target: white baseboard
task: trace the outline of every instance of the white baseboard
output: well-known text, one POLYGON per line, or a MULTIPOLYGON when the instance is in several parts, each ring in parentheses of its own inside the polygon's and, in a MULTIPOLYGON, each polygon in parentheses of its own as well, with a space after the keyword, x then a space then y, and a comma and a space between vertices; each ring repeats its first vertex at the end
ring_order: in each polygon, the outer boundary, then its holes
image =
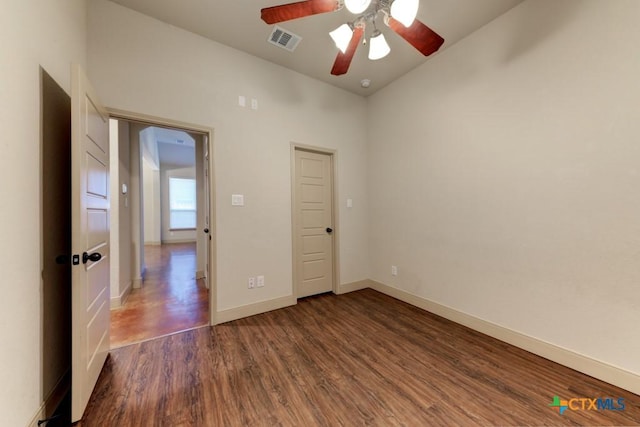
POLYGON ((217 311, 215 318, 215 324, 219 324, 259 314, 297 304, 297 299, 292 295, 289 296, 282 297, 246 305, 220 311, 217 311))
POLYGON ((158 246, 162 245, 162 242, 160 241, 145 241, 144 244, 144 246, 158 246))
POLYGON ((139 289, 142 287, 143 281, 144 280, 143 277, 137 277, 139 278, 134 278, 132 281, 132 288, 135 289, 139 289))
POLYGON ((133 283, 134 282, 130 281, 121 294, 113 297, 111 297, 110 303, 110 307, 111 309, 115 309, 120 307, 125 304, 126 300, 128 297, 132 289, 133 283))
POLYGON ((71 371, 69 370, 61 377, 47 397, 40 406, 35 414, 27 425, 27 427, 38 427, 38 421, 52 416, 57 408, 60 404, 71 387, 71 371))
POLYGON ((195 274, 196 279, 202 279, 206 277, 205 275, 205 271, 203 270, 197 270, 195 274))
MULTIPOLYGON (((255 315, 274 310, 297 304, 297 298, 294 295, 264 301, 219 311, 215 315, 215 322, 212 324, 219 324, 255 315)), ((355 282, 340 285, 337 290, 336 294, 342 294, 372 287, 373 281, 369 280, 363 280, 355 282)))
POLYGON ((336 294, 342 294, 356 291, 372 287, 373 281, 367 279, 363 280, 344 284, 341 284, 338 288, 336 294))
POLYGON ((418 307, 462 325, 550 360, 624 389, 640 395, 640 376, 636 374, 575 352, 570 350, 518 332, 470 315, 449 307, 375 281, 370 281, 370 288, 412 305, 418 307))
POLYGON ((193 238, 188 238, 184 239, 172 239, 162 240, 160 244, 163 245, 177 244, 188 243, 196 243, 196 240, 193 238))

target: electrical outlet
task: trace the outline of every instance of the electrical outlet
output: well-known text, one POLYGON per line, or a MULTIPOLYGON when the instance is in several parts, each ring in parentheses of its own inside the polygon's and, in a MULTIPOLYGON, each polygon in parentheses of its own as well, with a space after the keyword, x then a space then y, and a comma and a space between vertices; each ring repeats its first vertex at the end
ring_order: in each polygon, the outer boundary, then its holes
POLYGON ((265 280, 264 276, 257 276, 257 287, 264 287, 265 285, 265 280))
POLYGON ((249 277, 248 282, 248 288, 251 289, 255 288, 256 282, 255 277, 249 277))
POLYGON ((397 266, 392 265, 391 268, 391 275, 393 276, 397 276, 398 274, 398 270, 397 266))

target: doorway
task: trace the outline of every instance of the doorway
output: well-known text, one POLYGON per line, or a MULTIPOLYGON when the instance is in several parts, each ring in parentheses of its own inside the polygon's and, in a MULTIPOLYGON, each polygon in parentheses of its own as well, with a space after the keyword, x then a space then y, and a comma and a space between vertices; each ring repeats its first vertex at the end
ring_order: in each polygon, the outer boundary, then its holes
POLYGON ((43 405, 37 416, 38 424, 67 425, 80 418, 109 351, 108 326, 109 229, 108 212, 109 205, 108 176, 108 141, 107 116, 81 67, 76 64, 71 67, 71 97, 41 68, 41 209, 42 321, 42 363, 43 405))
POLYGON ((72 250, 71 235, 71 98, 44 69, 41 69, 41 169, 42 273, 42 355, 41 359, 42 367, 41 399, 44 403, 42 418, 62 420, 60 425, 70 424, 71 405, 69 400, 71 385, 72 326, 71 269, 70 259, 72 250))
POLYGON ((112 198, 112 220, 119 225, 113 228, 116 235, 119 257, 118 272, 112 271, 111 347, 114 348, 208 325, 212 321, 211 310, 215 294, 213 287, 212 250, 210 219, 212 215, 209 200, 211 196, 209 141, 211 131, 173 124, 163 120, 152 120, 118 114, 112 118, 112 135, 117 135, 111 146, 117 146, 119 153, 112 153, 118 161, 119 167, 112 175, 112 187, 118 189, 118 196, 112 198))
POLYGON ((300 298, 336 290, 335 257, 335 231, 334 198, 334 153, 294 146, 292 159, 293 171, 292 175, 293 205, 293 214, 294 294, 300 298))
MULTIPOLYGON (((133 174, 129 157, 127 164, 127 179, 110 184, 106 168, 96 174, 99 157, 101 166, 109 164, 107 130, 108 113, 99 105, 81 68, 75 65, 72 69, 71 98, 41 67, 41 206, 41 243, 40 263, 42 270, 42 328, 41 332, 42 362, 41 396, 44 402, 38 417, 49 425, 70 425, 72 420, 79 419, 96 377, 87 375, 88 367, 97 375, 103 364, 99 359, 107 354, 109 347, 109 321, 93 322, 98 326, 106 328, 106 333, 92 335, 93 341, 72 332, 82 331, 82 323, 76 320, 76 302, 92 301, 85 294, 77 296, 76 289, 93 289, 101 300, 91 306, 108 314, 111 283, 107 280, 98 280, 97 276, 107 278, 115 263, 118 281, 125 276, 124 286, 116 292, 110 302, 116 304, 124 302, 138 278, 132 273, 134 264, 144 267, 142 262, 133 262, 131 254, 141 253, 141 247, 131 238, 135 233, 123 226, 119 216, 134 218, 133 211, 129 202, 136 187, 138 192, 138 215, 140 211, 140 164, 133 174), (108 202, 106 195, 110 193, 111 204, 93 208, 91 215, 75 215, 78 205, 72 195, 82 194, 75 186, 78 182, 87 184, 88 191, 108 202), (91 248, 73 243, 76 236, 83 236, 72 227, 82 222, 78 218, 90 218, 88 222, 94 230, 104 230, 99 239, 88 237, 78 239, 89 244, 91 248), (103 287, 71 285, 76 280, 71 265, 80 265, 83 273, 99 271, 88 283, 103 287), (92 144, 101 148, 101 154, 72 156, 72 152, 78 154, 77 141, 91 137, 92 144), (74 165, 78 159, 93 160, 91 179, 82 176, 74 165), (109 228, 115 217, 118 245, 113 251, 100 242, 109 240, 109 228), (101 357, 93 357, 90 364, 78 362, 78 355, 98 346, 101 357), (81 249, 79 254, 72 254, 72 248, 81 249), (93 121, 86 118, 89 113, 93 113, 93 121), (110 206, 115 216, 108 217, 110 206), (96 211, 106 213, 96 218, 96 211)), ((208 148, 212 130, 195 126, 183 126, 188 130, 197 134, 202 140, 203 193, 207 196, 201 204, 206 207, 202 214, 206 220, 201 223, 213 232, 216 227, 208 222, 213 215, 214 204, 209 204, 208 198, 213 198, 212 161, 208 148)), ((215 281, 212 273, 215 269, 215 242, 207 233, 204 270, 200 273, 206 281, 207 301, 203 310, 204 324, 215 323, 214 311, 215 281)), ((124 168, 116 154, 111 170, 119 171, 124 168)), ((173 256, 181 267, 189 263, 177 256, 173 256)), ((115 135, 124 131, 115 122, 115 135)), ((125 152, 117 141, 114 148, 118 151, 125 152)), ((164 125, 153 121, 147 124, 164 125)))

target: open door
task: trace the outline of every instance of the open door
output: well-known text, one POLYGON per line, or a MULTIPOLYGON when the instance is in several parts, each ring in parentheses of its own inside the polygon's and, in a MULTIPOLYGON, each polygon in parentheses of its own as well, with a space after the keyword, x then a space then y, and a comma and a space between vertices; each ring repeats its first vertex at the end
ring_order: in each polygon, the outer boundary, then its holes
POLYGON ((71 162, 72 234, 72 378, 72 423, 81 419, 109 351, 110 290, 109 283, 109 145, 108 114, 95 95, 82 68, 78 64, 72 67, 71 121, 72 125, 71 162))
MULTIPOLYGON (((204 134, 203 139, 204 162, 203 160, 204 168, 204 200, 205 216, 204 229, 206 234, 207 234, 205 246, 205 285, 207 289, 211 290, 210 283, 211 279, 210 278, 211 273, 209 264, 211 247, 211 230, 210 223, 211 219, 210 217, 211 213, 210 198, 210 185, 209 156, 209 143, 208 136, 204 134)), ((210 291, 209 298, 212 298, 210 291)))

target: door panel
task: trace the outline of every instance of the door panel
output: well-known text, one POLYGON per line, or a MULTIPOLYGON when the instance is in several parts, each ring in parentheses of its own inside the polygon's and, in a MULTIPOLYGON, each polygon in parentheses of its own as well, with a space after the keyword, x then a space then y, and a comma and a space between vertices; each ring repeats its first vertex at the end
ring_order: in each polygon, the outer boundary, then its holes
POLYGON ((87 168, 87 192, 90 194, 100 198, 107 198, 108 185, 106 179, 108 177, 107 166, 99 160, 88 153, 86 162, 87 168))
MULTIPOLYGON (((105 278, 105 274, 108 278, 108 263, 103 262, 99 262, 92 265, 88 268, 86 273, 87 277, 87 293, 86 304, 89 314, 92 307, 92 306, 99 303, 101 294, 105 289, 105 282, 109 282, 105 278)), ((90 313, 88 317, 91 318, 90 313)))
MULTIPOLYGON (((93 315, 89 321, 87 327, 87 353, 89 356, 88 365, 91 365, 95 358, 99 357, 100 344, 104 336, 103 330, 110 325, 104 321, 109 319, 108 313, 104 312, 109 310, 109 306, 101 301, 99 306, 95 308, 93 315)), ((97 373, 99 374, 100 370, 103 367, 96 364, 97 373)))
POLYGON ((304 264, 303 277, 305 281, 315 281, 324 279, 325 275, 326 264, 324 260, 320 259, 321 260, 313 260, 305 261, 304 264))
POLYGON ((296 272, 294 279, 297 298, 332 291, 334 287, 333 278, 333 234, 326 232, 327 228, 333 228, 333 217, 332 194, 333 189, 331 156, 326 154, 295 150, 295 192, 294 196, 295 204, 296 228, 295 233, 297 254, 295 254, 296 272))
POLYGON ((323 186, 318 185, 302 184, 302 202, 311 203, 322 203, 320 201, 324 200, 323 190, 324 190, 323 186))
POLYGON ((109 224, 107 212, 104 210, 87 210, 87 224, 88 228, 87 239, 88 237, 87 247, 92 248, 92 252, 99 248, 100 246, 104 246, 108 237, 109 224))
POLYGON ((311 207, 306 207, 301 211, 302 221, 302 226, 303 230, 312 230, 317 228, 321 228, 327 223, 326 214, 324 210, 325 209, 311 210, 311 207))
MULTIPOLYGON (((314 178, 323 179, 323 159, 314 159, 307 157, 302 156, 300 160, 301 162, 301 176, 304 178, 314 178)), ((300 150, 297 152, 302 153, 300 150)))
POLYGON ((108 170, 109 160, 108 133, 108 115, 97 99, 82 69, 75 65, 72 69, 72 90, 71 109, 72 137, 71 152, 72 250, 81 259, 72 269, 72 421, 80 420, 108 354, 109 342, 110 297, 109 292, 109 204, 108 170), (84 253, 100 253, 102 257, 97 261, 82 261, 82 255, 84 253))
POLYGON ((302 253, 305 255, 309 255, 321 253, 324 249, 325 244, 324 240, 324 236, 302 236, 302 253))

